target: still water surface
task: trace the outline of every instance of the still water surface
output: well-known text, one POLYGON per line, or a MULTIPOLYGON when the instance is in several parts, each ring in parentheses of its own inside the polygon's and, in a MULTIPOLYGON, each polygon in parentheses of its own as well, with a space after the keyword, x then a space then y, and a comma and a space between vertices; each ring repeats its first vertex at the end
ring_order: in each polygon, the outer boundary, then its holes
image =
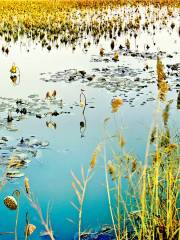
MULTIPOLYGON (((30 94, 38 94, 38 99, 44 99, 47 91, 56 89, 58 99, 62 99, 64 105, 63 110, 71 113, 63 114, 56 117, 39 119, 34 117, 27 117, 15 124, 19 131, 9 131, 5 128, 1 127, 1 136, 7 136, 12 144, 17 144, 22 137, 27 138, 34 136, 38 139, 49 142, 49 146, 44 149, 39 149, 37 155, 22 172, 29 178, 32 191, 38 200, 45 216, 49 202, 51 206, 50 216, 53 229, 57 238, 63 240, 72 239, 78 227, 67 220, 72 219, 77 223, 77 211, 71 206, 70 201, 77 201, 71 185, 72 180, 71 169, 79 176, 81 166, 88 168, 92 153, 97 145, 103 139, 103 123, 105 118, 112 117, 108 126, 109 133, 115 133, 117 129, 121 129, 126 140, 126 150, 136 154, 143 162, 146 146, 146 142, 156 106, 156 101, 147 101, 148 96, 156 98, 157 93, 156 84, 152 84, 146 89, 142 90, 142 95, 137 97, 133 89, 126 94, 126 100, 119 113, 113 114, 111 110, 111 101, 114 96, 119 95, 123 98, 125 93, 118 90, 114 93, 103 88, 89 86, 81 81, 66 83, 62 81, 52 82, 41 81, 41 73, 53 73, 70 69, 84 70, 91 73, 93 68, 127 66, 131 69, 140 69, 144 77, 151 78, 150 73, 143 73, 144 64, 149 65, 155 77, 156 65, 156 59, 149 60, 120 55, 119 63, 109 62, 110 63, 92 61, 92 56, 99 56, 99 49, 102 45, 110 53, 110 40, 101 40, 98 46, 92 44, 87 52, 82 51, 82 47, 78 46, 74 52, 70 47, 62 47, 58 50, 54 49, 50 52, 31 42, 27 43, 11 45, 11 50, 8 56, 1 55, 0 65, 1 79, 0 83, 1 97, 6 98, 13 98, 14 102, 18 99, 27 99, 30 94), (81 109, 78 105, 81 88, 85 90, 88 104, 85 111, 86 127, 83 138, 80 129, 80 122, 85 120, 81 109), (21 69, 20 84, 14 87, 10 80, 9 70, 13 62, 21 69), (49 120, 53 120, 56 124, 56 129, 48 129, 45 122, 49 120), (128 100, 135 96, 135 103, 129 104, 128 100), (145 104, 141 105, 144 100, 145 104)), ((94 175, 89 185, 84 207, 83 225, 84 229, 89 228, 95 229, 104 224, 111 224, 104 181, 104 173, 103 158, 99 157, 94 175)), ((23 178, 8 181, 0 195, 0 231, 14 231, 15 213, 8 210, 3 204, 4 197, 11 194, 16 189, 23 189, 23 178)), ((155 37, 158 45, 150 50, 154 52, 163 51, 174 56, 172 59, 164 57, 162 62, 166 65, 178 62, 180 55, 178 46, 179 40, 176 30, 170 35, 167 31, 157 32, 155 37)), ((30 214, 31 222, 37 226, 38 231, 35 231, 30 239, 40 239, 39 232, 44 231, 34 210, 30 207, 24 194, 21 194, 20 204, 19 233, 19 239, 23 239, 26 210, 30 214)), ((170 123, 171 129, 175 133, 180 126, 180 110, 176 109, 177 89, 173 89, 169 94, 168 99, 174 99, 170 112, 170 123)), ((145 41, 151 44, 149 35, 145 33, 139 35, 139 51, 143 53, 145 41)), ((13 236, 0 236, 0 239, 13 239, 13 236)), ((122 36, 116 43, 124 43, 125 36, 122 36)), ((0 114, 2 118, 7 115, 9 108, 0 114)), ((134 39, 132 39, 132 47, 135 51, 134 39)), ((111 158, 110 151, 107 156, 111 158)), ((127 186, 124 185, 124 192, 127 186)), ((180 82, 177 77, 176 81, 180 82)))

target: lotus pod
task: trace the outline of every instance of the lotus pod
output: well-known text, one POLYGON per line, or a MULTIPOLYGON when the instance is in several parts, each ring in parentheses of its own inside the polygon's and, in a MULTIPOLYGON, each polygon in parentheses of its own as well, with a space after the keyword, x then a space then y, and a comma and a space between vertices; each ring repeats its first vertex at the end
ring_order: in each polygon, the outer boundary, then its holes
POLYGON ((11 210, 16 210, 17 208, 17 203, 16 199, 12 196, 7 196, 4 200, 4 202, 5 206, 11 210))
POLYGON ((100 56, 104 56, 104 48, 100 48, 100 52, 99 50, 100 56))
POLYGON ((119 53, 117 52, 115 52, 113 58, 111 58, 115 61, 119 61, 119 53))

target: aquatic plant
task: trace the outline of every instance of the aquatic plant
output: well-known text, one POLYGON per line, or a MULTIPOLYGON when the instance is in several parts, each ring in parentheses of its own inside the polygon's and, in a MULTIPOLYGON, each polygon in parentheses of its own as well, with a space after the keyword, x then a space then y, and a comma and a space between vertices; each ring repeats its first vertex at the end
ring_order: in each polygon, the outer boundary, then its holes
MULTIPOLYGON (((109 206, 114 231, 115 239, 122 239, 126 238, 131 239, 177 239, 180 235, 178 215, 178 206, 179 192, 178 192, 180 168, 179 167, 179 143, 171 142, 167 133, 167 124, 168 118, 166 115, 165 120, 165 131, 161 130, 156 133, 155 148, 149 156, 149 163, 143 166, 137 159, 123 150, 121 154, 117 153, 112 149, 113 160, 106 160, 106 149, 108 146, 108 140, 104 140, 106 145, 104 152, 104 157, 106 177, 106 182, 109 206), (128 198, 125 201, 121 188, 122 183, 127 179, 129 189, 126 193, 128 198), (117 205, 112 204, 112 200, 115 197, 117 205), (162 138, 166 139, 166 143, 162 142, 162 138), (108 177, 108 172, 111 179, 111 182, 108 177), (122 209, 124 209, 124 214, 122 213, 122 209)), ((165 110, 167 113, 167 105, 165 110)), ((106 139, 110 139, 108 135, 106 139)))
MULTIPOLYGON (((30 223, 29 215, 27 211, 26 216, 26 220, 25 235, 25 240, 28 239, 29 235, 30 237, 36 229, 36 226, 35 225, 30 223)), ((26 183, 25 181, 25 185, 26 187, 26 183)))
POLYGON ((119 61, 119 53, 117 52, 115 52, 113 58, 112 58, 115 62, 119 61))
POLYGON ((16 199, 12 196, 7 196, 4 200, 4 205, 5 203, 6 207, 12 210, 16 210, 18 205, 16 199))
POLYGON ((15 231, 15 240, 19 239, 18 238, 17 231, 18 225, 19 209, 20 206, 19 205, 20 191, 19 190, 15 190, 11 196, 7 196, 4 200, 4 203, 7 208, 11 210, 16 210, 16 216, 15 231), (14 194, 17 198, 17 202, 16 200, 14 196, 14 194))
POLYGON ((52 90, 54 91, 48 91, 46 94, 46 98, 44 99, 50 100, 55 99, 57 94, 56 90, 52 90))
POLYGON ((104 48, 100 48, 100 49, 99 53, 102 58, 104 55, 104 48))
POLYGON ((111 105, 112 107, 112 112, 117 112, 122 104, 123 104, 123 100, 120 98, 119 97, 112 99, 111 105))
POLYGON ((80 98, 80 105, 79 103, 80 107, 84 108, 83 109, 83 114, 84 114, 86 107, 87 103, 86 96, 83 89, 81 89, 80 98))
POLYGON ((73 171, 71 171, 71 174, 73 178, 72 187, 73 188, 78 200, 78 206, 73 202, 71 200, 71 204, 78 212, 78 239, 80 240, 84 233, 82 231, 81 233, 82 218, 83 208, 85 196, 87 188, 87 186, 92 176, 93 171, 95 167, 98 155, 101 153, 102 149, 102 144, 99 144, 96 148, 92 155, 92 156, 89 167, 86 174, 83 167, 81 167, 81 175, 82 179, 80 179, 75 175, 73 171))
MULTIPOLYGON (((47 215, 46 220, 44 219, 42 211, 40 206, 38 202, 35 198, 31 190, 29 182, 29 179, 26 177, 24 181, 24 185, 26 192, 27 200, 28 198, 29 202, 33 208, 34 208, 38 215, 41 222, 41 223, 45 229, 46 232, 45 232, 48 237, 52 240, 54 240, 55 239, 53 233, 50 220, 49 217, 49 208, 47 211, 47 215)), ((26 221, 25 236, 26 238, 32 234, 35 230, 36 229, 35 225, 29 223, 29 218, 27 214, 26 217, 26 221)))
MULTIPOLYGON (((89 234, 82 231, 83 209, 87 188, 98 159, 99 154, 104 150, 104 161, 107 195, 114 233, 116 239, 175 239, 180 238, 179 223, 179 210, 177 206, 179 198, 178 188, 179 184, 179 142, 172 138, 168 124, 170 110, 172 101, 166 102, 166 96, 170 88, 167 82, 165 71, 162 61, 158 56, 157 61, 157 80, 159 95, 159 99, 166 103, 162 112, 163 128, 161 129, 156 121, 150 132, 145 160, 145 165, 140 163, 136 157, 126 151, 126 141, 121 132, 111 136, 105 136, 103 144, 98 145, 93 154, 86 173, 82 167, 81 172, 81 180, 72 172, 73 181, 72 186, 78 200, 78 206, 72 202, 73 207, 78 210, 78 239, 84 238, 89 234), (116 139, 120 149, 116 153, 110 145, 110 150, 112 154, 111 159, 106 159, 106 148, 110 139, 116 139), (129 187, 125 200, 122 192, 122 184, 126 181, 129 187), (115 199, 116 205, 111 202, 115 199)), ((1 1, 0 16, 1 23, 0 28, 0 37, 8 44, 19 39, 28 38, 35 42, 39 43, 49 51, 54 47, 59 48, 60 44, 71 44, 74 51, 76 46, 84 37, 92 37, 95 44, 99 43, 101 37, 110 38, 110 46, 113 50, 117 45, 116 37, 125 31, 131 37, 137 38, 137 30, 141 28, 141 14, 137 8, 139 4, 146 6, 145 21, 142 27, 143 31, 147 31, 151 27, 156 28, 155 22, 158 12, 163 5, 179 4, 174 0, 170 2, 165 0, 156 1, 152 19, 148 19, 150 10, 148 5, 152 1, 133 1, 124 8, 120 8, 126 1, 110 0, 89 1, 81 0, 67 0, 49 1, 45 0, 29 1, 8 0, 1 1), (113 16, 109 15, 109 8, 112 12, 119 7, 120 13, 113 16), (136 5, 131 10, 130 5, 136 5)), ((25 177, 24 184, 27 197, 32 206, 36 210, 47 235, 54 240, 54 236, 48 213, 47 220, 44 219, 41 207, 33 195, 30 186, 29 179, 25 177)), ((4 201, 5 205, 12 210, 17 210, 15 236, 17 240, 17 232, 19 203, 14 196, 7 196, 4 201)), ((82 129, 87 128, 84 113, 87 104, 85 91, 81 90, 79 106, 83 109, 83 119, 80 123, 81 136, 85 135, 82 129)), ((120 97, 114 97, 111 102, 111 106, 114 117, 124 103, 120 97)), ((35 230, 36 226, 31 223, 28 214, 26 218, 25 236, 26 240, 35 230)), ((14 168, 21 168, 26 162, 18 161, 17 157, 12 157, 8 163, 7 169, 14 168)), ((161 27, 166 26, 169 19, 173 14, 173 9, 167 8, 168 15, 160 19, 161 27)), ((6 181, 6 177, 12 178, 18 176, 19 172, 6 172, 0 183, 0 190, 6 181)), ((17 85, 17 67, 14 63, 10 70, 12 83, 17 85)), ((50 101, 55 99, 57 95, 56 90, 47 92, 46 99, 50 101)), ((43 115, 36 114, 37 119, 47 116, 57 116, 61 113, 52 111, 43 115)), ((6 119, 8 124, 18 119, 9 111, 6 119)), ((116 51, 110 56, 110 60, 118 61, 120 52, 116 51)), ((45 122, 47 127, 56 129, 56 123, 50 120, 45 122)), ((82 42, 84 52, 88 51, 91 41, 82 42)), ((28 114, 28 108, 17 108, 17 113, 28 114)), ((130 38, 125 41, 126 50, 130 50, 131 45, 130 38)), ((4 45, 1 50, 5 54, 9 54, 9 48, 4 45)), ((100 56, 104 57, 104 48, 100 48, 99 52, 100 56)), ((179 110, 180 93, 177 94, 177 107, 179 110)), ((170 26, 172 32, 175 27, 173 21, 170 26)), ((91 82, 95 76, 91 76, 86 79, 91 82)), ((81 76, 86 76, 86 72, 81 71, 81 76)), ((151 47, 145 44, 145 51, 151 47)), ((143 70, 148 70, 149 66, 147 64, 143 70)), ((25 144, 23 137, 19 143, 25 144)), ((124 49, 120 44, 119 49, 124 49)), ((16 193, 19 200, 18 191, 16 193)), ((61 100, 61 109, 63 104, 61 100)))
MULTIPOLYGON (((11 49, 5 45, 9 45, 9 43, 18 41, 23 39, 23 37, 39 44, 50 52, 54 46, 57 50, 62 43, 64 45, 71 44, 74 50, 77 44, 85 35, 92 36, 97 45, 102 35, 106 38, 107 34, 112 39, 111 48, 114 49, 115 45, 114 36, 120 36, 121 32, 127 32, 131 30, 133 31, 140 28, 141 15, 139 11, 134 13, 132 10, 133 19, 129 18, 124 27, 123 25, 123 18, 125 18, 126 12, 122 12, 123 16, 116 15, 112 16, 107 14, 107 8, 113 10, 124 6, 125 4, 127 7, 127 14, 130 14, 129 10, 131 6, 147 6, 147 14, 149 14, 148 5, 149 3, 153 4, 151 0, 143 1, 135 0, 130 2, 129 6, 125 0, 118 1, 118 0, 109 1, 111 0, 100 0, 96 1, 90 0, 89 1, 83 0, 59 0, 55 1, 41 0, 25 0, 21 1, 17 0, 9 0, 5 1, 1 0, 0 17, 0 35, 3 40, 2 52, 8 54, 11 49), (77 11, 78 8, 80 12, 77 11)), ((170 8, 172 6, 180 6, 177 0, 170 1, 164 0, 158 0, 153 3, 156 8, 155 12, 165 5, 169 6, 168 10, 169 12, 168 17, 172 16, 170 8)), ((90 42, 82 42, 83 49, 87 50, 90 45, 90 42)), ((147 21, 144 25, 144 30, 147 29, 150 23, 147 21)), ((130 49, 130 43, 128 39, 126 42, 126 47, 130 49)), ((175 26, 172 21, 170 28, 173 30, 175 26)), ((136 39, 136 34, 133 35, 136 39)))
POLYGON ((159 97, 162 101, 166 101, 165 100, 166 95, 170 88, 166 80, 166 76, 164 71, 164 67, 162 63, 162 62, 158 56, 157 59, 157 73, 158 79, 157 77, 158 87, 159 93, 159 97))
POLYGON ((21 84, 20 83, 20 69, 18 68, 19 67, 14 64, 16 63, 13 63, 10 69, 10 74, 11 72, 10 78, 14 86, 21 84))

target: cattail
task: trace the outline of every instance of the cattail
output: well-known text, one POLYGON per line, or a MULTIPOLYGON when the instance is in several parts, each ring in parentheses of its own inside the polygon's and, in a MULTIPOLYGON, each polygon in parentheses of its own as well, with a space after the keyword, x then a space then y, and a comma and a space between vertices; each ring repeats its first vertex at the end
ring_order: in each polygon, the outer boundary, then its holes
POLYGON ((119 144, 120 148, 123 148, 125 145, 125 140, 123 136, 121 135, 119 138, 119 144))
POLYGON ((25 176, 24 182, 25 190, 26 188, 26 192, 29 196, 30 192, 30 188, 29 179, 26 177, 25 176))
POLYGON ((92 155, 91 161, 90 163, 90 167, 92 170, 95 166, 97 161, 97 157, 100 153, 102 149, 102 145, 100 143, 96 148, 93 154, 92 155))
POLYGON ((136 171, 137 165, 137 164, 136 160, 133 160, 132 163, 132 171, 131 169, 132 173, 135 171, 136 171))
POLYGON ((97 159, 97 154, 98 153, 94 152, 91 159, 90 166, 92 170, 94 167, 95 167, 97 159))
POLYGON ((154 142, 156 138, 157 129, 154 127, 151 133, 150 142, 151 144, 154 143, 154 142))
POLYGON ((107 169, 112 178, 113 181, 115 178, 115 167, 112 162, 113 161, 109 160, 107 165, 107 169))

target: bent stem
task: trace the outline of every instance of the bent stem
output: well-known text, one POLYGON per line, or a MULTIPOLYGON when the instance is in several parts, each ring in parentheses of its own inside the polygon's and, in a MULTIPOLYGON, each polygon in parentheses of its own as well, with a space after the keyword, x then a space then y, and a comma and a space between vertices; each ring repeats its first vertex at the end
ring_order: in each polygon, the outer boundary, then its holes
POLYGON ((118 236, 116 228, 115 223, 113 212, 111 199, 110 190, 108 178, 107 165, 106 153, 105 140, 104 141, 104 159, 105 175, 106 187, 108 198, 108 202, 111 218, 112 222, 115 235, 116 239, 119 240, 120 238, 118 236))
MULTIPOLYGON (((52 227, 50 225, 49 218, 47 217, 47 221, 45 221, 43 215, 42 210, 37 201, 35 201, 32 195, 32 192, 29 196, 28 194, 27 197, 31 205, 36 211, 38 215, 42 225, 43 225, 46 231, 48 236, 49 236, 51 240, 55 240, 53 234, 52 227)), ((47 212, 47 216, 48 216, 48 210, 47 212)))
POLYGON ((12 195, 16 194, 17 198, 17 210, 16 215, 15 230, 15 240, 18 240, 18 224, 19 212, 20 198, 20 191, 16 190, 17 191, 14 191, 12 195))
POLYGON ((82 193, 80 205, 79 212, 79 216, 78 231, 78 239, 80 240, 81 238, 81 231, 82 219, 83 205, 85 197, 87 186, 89 179, 91 171, 90 167, 87 172, 86 178, 84 180, 84 184, 82 193))

